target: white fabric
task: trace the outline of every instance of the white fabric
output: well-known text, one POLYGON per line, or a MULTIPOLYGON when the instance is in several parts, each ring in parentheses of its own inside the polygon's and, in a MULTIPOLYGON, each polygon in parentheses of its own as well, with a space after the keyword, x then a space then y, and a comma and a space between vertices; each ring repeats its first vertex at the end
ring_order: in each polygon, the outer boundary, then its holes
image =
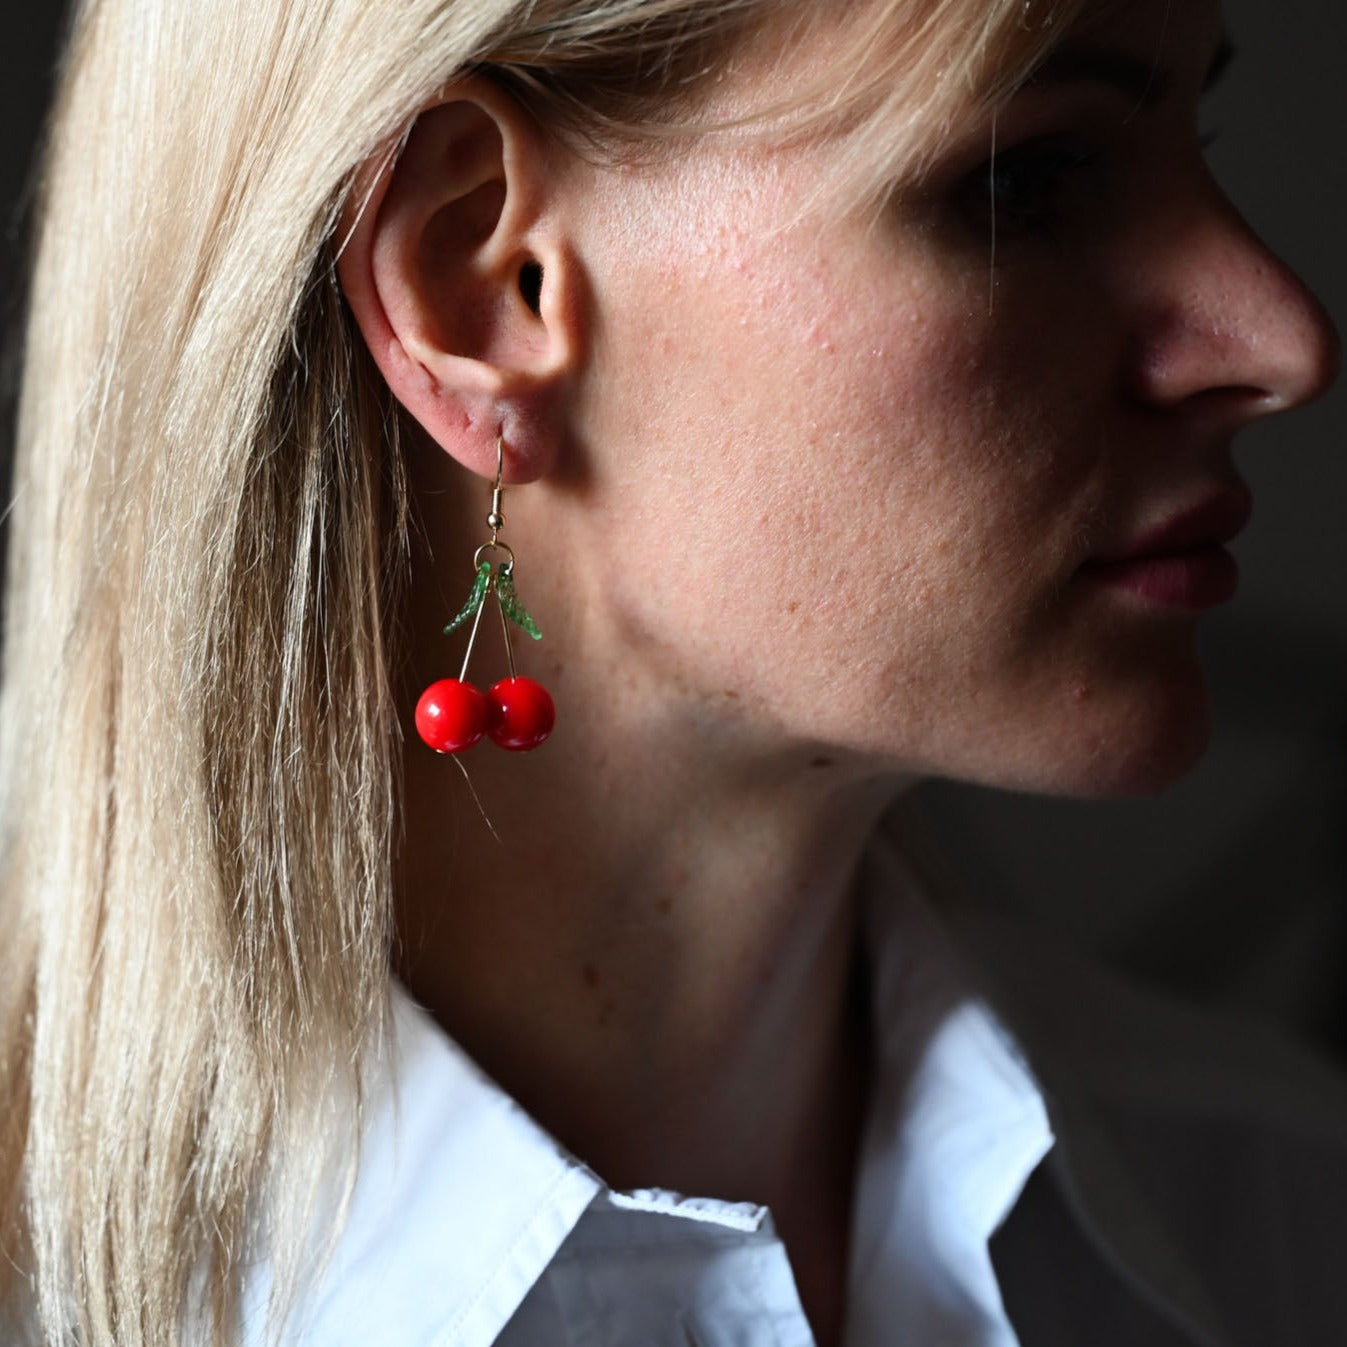
MULTIPOLYGON (((1006 1321, 986 1246, 1027 1178, 1052 1142, 1046 1116, 1031 1080, 980 1004, 966 999, 948 1013, 921 1054, 914 1076, 877 1117, 861 1166, 847 1344, 856 1347, 900 1343, 1010 1347, 1016 1340, 1006 1321)), ((592 1347, 809 1347, 813 1340, 799 1302, 788 1259, 766 1209, 660 1193, 619 1194, 605 1190, 596 1197, 499 1340, 500 1347, 544 1347, 578 1343, 592 1347)))
POLYGON ((1347 1240, 1347 1081, 1340 1068, 1257 1023, 1146 992, 1091 963, 1046 935, 989 910, 961 923, 957 942, 1029 1056, 1045 1092, 1057 1142, 993 1243, 993 1255, 1013 1321, 1026 1347, 1172 1347, 1342 1347, 1347 1341, 1347 1279, 1342 1272, 1347 1240))
MULTIPOLYGON (((1347 1283, 1339 1264, 1347 1239, 1347 1086, 1338 1074, 1274 1037, 1156 1000, 997 919, 961 923, 956 948, 895 856, 877 851, 869 878, 868 927, 878 1061, 855 1201, 846 1347, 1337 1347, 1347 1340, 1347 1283)), ((281 1341, 292 1347, 811 1347, 786 1254, 764 1208, 659 1192, 614 1193, 524 1114, 396 987, 395 1046, 372 1100, 349 1221, 325 1276, 301 1302, 281 1341)), ((244 1342, 262 1347, 269 1271, 262 1265, 247 1286, 244 1342)))
MULTIPOLYGON (((371 1105, 357 1181, 343 1235, 318 1287, 299 1306, 284 1341, 326 1347, 420 1347, 434 1343, 487 1347, 600 1188, 599 1180, 565 1154, 396 988, 394 996, 396 1054, 371 1105)), ((252 1297, 245 1342, 264 1343, 264 1272, 252 1297)))
MULTIPOLYGON (((289 1325, 286 1342, 326 1347, 564 1347, 810 1347, 812 1342, 786 1254, 765 1208, 664 1192, 617 1193, 545 1135, 395 986, 395 1054, 387 1064, 386 1088, 372 1105, 350 1217, 330 1268, 289 1325)), ((877 1347, 894 1342, 1013 1347, 986 1244, 1053 1140, 1039 1091, 1016 1049, 963 980, 939 933, 894 872, 871 879, 870 929, 878 1074, 858 1179, 847 1347, 877 1347)), ((260 1288, 255 1286, 248 1342, 261 1343, 260 1288)))

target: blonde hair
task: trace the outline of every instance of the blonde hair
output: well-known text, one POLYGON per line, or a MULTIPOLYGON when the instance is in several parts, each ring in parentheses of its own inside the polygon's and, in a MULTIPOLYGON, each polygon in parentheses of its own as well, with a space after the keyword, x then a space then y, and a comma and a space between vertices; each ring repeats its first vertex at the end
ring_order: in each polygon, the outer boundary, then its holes
POLYGON ((43 180, 21 403, 0 745, 0 1265, 13 1264, 9 1334, 86 1347, 232 1340, 244 1265, 258 1245, 259 1194, 266 1190, 281 1300, 298 1270, 306 1220, 332 1154, 349 1180, 353 1131, 342 1124, 386 1004, 399 737, 389 678, 406 549, 399 418, 350 325, 333 273, 334 229, 358 167, 388 147, 458 70, 487 66, 556 130, 596 149, 668 137, 728 45, 768 14, 856 11, 824 80, 797 100, 802 124, 846 126, 856 199, 882 192, 896 164, 913 165, 973 95, 991 102, 1025 75, 1083 0, 877 0, 840 7, 818 0, 212 0, 84 0, 74 20, 43 180))

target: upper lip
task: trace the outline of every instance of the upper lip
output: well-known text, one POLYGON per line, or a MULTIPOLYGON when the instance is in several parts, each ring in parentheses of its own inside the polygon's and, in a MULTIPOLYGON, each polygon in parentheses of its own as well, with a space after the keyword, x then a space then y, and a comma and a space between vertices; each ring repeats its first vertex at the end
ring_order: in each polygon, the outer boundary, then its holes
POLYGON ((1178 509, 1153 527, 1149 527, 1126 539, 1115 547, 1107 547, 1091 557, 1090 564, 1105 565, 1185 553, 1203 548, 1221 546, 1233 539, 1247 526, 1252 512, 1252 498, 1248 487, 1241 484, 1208 496, 1194 505, 1178 509))

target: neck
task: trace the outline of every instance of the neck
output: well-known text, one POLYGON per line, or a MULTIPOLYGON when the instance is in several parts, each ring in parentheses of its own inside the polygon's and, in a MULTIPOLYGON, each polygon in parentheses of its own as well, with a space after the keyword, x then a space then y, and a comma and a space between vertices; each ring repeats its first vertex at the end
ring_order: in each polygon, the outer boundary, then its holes
POLYGON ((410 988, 466 1050, 544 1125, 616 1187, 656 1186, 772 1205, 780 1220, 816 1157, 845 1150, 861 1080, 854 960, 856 913, 852 886, 865 840, 890 793, 869 783, 830 789, 778 769, 716 781, 665 745, 637 747, 636 736, 610 726, 606 737, 567 734, 564 724, 547 748, 532 755, 506 755, 489 746, 464 761, 496 841, 455 765, 414 749, 408 754, 408 845, 401 872, 402 973, 410 988), (630 781, 631 761, 662 764, 639 788, 630 781), (627 747, 616 768, 602 746, 614 741, 627 747))
MULTIPOLYGON (((570 612, 529 655, 527 670, 550 686, 558 702, 558 730, 538 752, 510 755, 485 743, 453 763, 410 741, 405 757, 405 832, 397 893, 401 977, 453 1038, 548 1130, 615 1188, 657 1187, 770 1206, 820 1344, 836 1340, 842 1311, 852 1187, 867 1077, 865 991, 857 977, 855 878, 867 839, 898 787, 897 777, 818 745, 787 742, 770 717, 729 691, 715 698, 657 643, 632 638, 606 572, 591 576, 577 563, 590 553, 568 538, 564 500, 552 498, 544 528, 521 521, 521 535, 552 542, 558 558, 549 566, 540 552, 528 574, 535 611, 570 612)), ((414 641, 403 705, 446 668, 445 644, 436 631, 459 597, 437 593, 437 567, 428 562, 414 590, 425 610, 409 614, 414 641)), ((443 509, 446 538, 457 534, 443 509)))

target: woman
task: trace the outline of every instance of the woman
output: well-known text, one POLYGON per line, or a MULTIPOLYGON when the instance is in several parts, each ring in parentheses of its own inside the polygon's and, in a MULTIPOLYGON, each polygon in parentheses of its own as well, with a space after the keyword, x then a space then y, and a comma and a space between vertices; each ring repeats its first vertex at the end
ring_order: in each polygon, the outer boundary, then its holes
MULTIPOLYGON (((13 1313, 43 1342, 727 1342, 1013 1341, 986 1243, 1053 1142, 1041 1088, 929 918, 869 839, 893 797, 923 775, 1089 795, 1158 790, 1195 760, 1206 736, 1195 618, 1234 590, 1226 543, 1248 515, 1228 443, 1246 421, 1311 400, 1333 377, 1336 341, 1318 305, 1242 225, 1203 169, 1196 107, 1225 50, 1212 4, 904 0, 578 3, 101 0, 78 11, 48 162, 27 352, 6 673, 3 1180, 13 1313), (461 672, 464 636, 443 637, 486 561, 480 610, 525 603, 546 636, 516 657, 556 701, 556 734, 535 754, 476 747, 452 762, 414 740, 421 689, 461 672)), ((484 687, 508 668, 485 626, 469 674, 484 687)), ((1040 1224, 1037 1265, 1060 1256, 1040 1224)))

